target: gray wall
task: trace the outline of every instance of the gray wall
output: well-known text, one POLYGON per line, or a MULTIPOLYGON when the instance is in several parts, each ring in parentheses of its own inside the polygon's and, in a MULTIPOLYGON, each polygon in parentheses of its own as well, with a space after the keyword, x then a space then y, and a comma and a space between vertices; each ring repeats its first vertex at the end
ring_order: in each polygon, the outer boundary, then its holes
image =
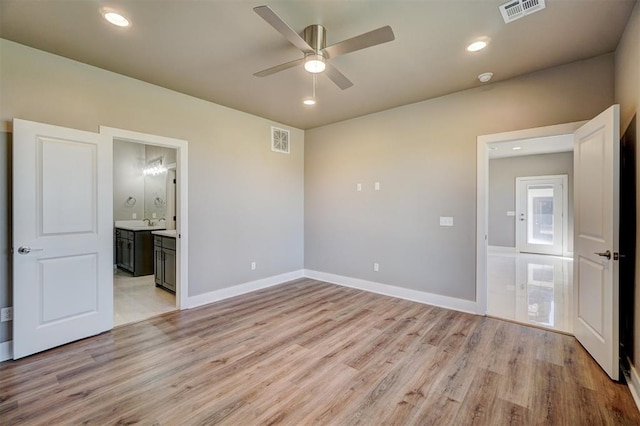
POLYGON ((593 118, 613 103, 613 55, 606 55, 474 89, 306 131, 305 182, 305 268, 469 300, 475 300, 476 138, 481 135, 583 120, 593 118), (439 216, 454 216, 454 228, 439 227, 439 216), (380 272, 373 272, 372 262, 380 262, 380 272), (381 182, 381 191, 373 191, 374 181, 381 182), (356 183, 363 183, 363 192, 356 192, 356 183))
POLYGON ((515 216, 507 216, 506 211, 516 211, 515 188, 515 177, 554 175, 568 175, 568 251, 573 252, 573 152, 523 156, 489 160, 489 199, 488 206, 489 246, 515 247, 515 226, 516 220, 515 216))
MULTIPOLYGON (((621 134, 628 126, 634 115, 640 116, 640 3, 636 3, 633 11, 615 55, 615 102, 621 104, 621 134)), ((637 197, 637 213, 636 258, 635 308, 634 341, 634 364, 636 371, 640 371, 640 197, 637 197)), ((637 169, 636 187, 640 189, 640 158, 636 158, 637 169)), ((640 141, 635 145, 640 149, 640 141)))
MULTIPOLYGON (((264 119, 4 40, 0 40, 0 131, 11 131, 11 119, 19 118, 89 131, 98 132, 101 125, 187 140, 189 144, 189 295, 193 296, 268 277, 303 269, 303 202, 304 132, 291 127, 291 155, 273 153, 270 148, 270 126, 289 127, 264 119), (258 266, 254 272, 249 269, 251 261, 256 261, 258 266)), ((0 301, 9 299, 9 282, 2 269, 9 259, 6 249, 9 245, 4 214, 8 207, 6 169, 2 168, 0 191, 0 245, 2 252, 0 263, 0 301)), ((0 167, 7 156, 6 144, 3 140, 0 144, 0 167)), ((0 336, 0 342, 8 338, 0 336)))

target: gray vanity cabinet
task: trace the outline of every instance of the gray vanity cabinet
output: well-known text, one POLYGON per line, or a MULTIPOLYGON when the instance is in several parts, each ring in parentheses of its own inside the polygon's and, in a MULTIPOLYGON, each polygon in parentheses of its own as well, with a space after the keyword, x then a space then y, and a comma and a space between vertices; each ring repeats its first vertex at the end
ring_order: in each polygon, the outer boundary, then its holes
POLYGON ((176 287, 176 240, 175 238, 158 235, 154 235, 154 266, 155 284, 159 287, 175 293, 176 287))
POLYGON ((151 231, 133 231, 120 228, 116 228, 115 234, 116 248, 116 263, 119 268, 129 272, 136 276, 149 275, 153 273, 153 262, 152 239, 151 231))

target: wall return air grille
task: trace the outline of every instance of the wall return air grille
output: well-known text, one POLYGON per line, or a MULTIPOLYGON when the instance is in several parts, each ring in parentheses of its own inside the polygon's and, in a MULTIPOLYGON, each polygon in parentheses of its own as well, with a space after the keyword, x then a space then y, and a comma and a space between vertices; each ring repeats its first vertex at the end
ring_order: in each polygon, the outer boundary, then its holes
POLYGON ((545 0, 513 0, 499 6, 499 9, 505 23, 509 23, 521 18, 532 13, 538 12, 546 7, 545 0))
POLYGON ((276 152, 290 154, 290 132, 287 130, 275 127, 271 127, 271 147, 272 151, 276 152))

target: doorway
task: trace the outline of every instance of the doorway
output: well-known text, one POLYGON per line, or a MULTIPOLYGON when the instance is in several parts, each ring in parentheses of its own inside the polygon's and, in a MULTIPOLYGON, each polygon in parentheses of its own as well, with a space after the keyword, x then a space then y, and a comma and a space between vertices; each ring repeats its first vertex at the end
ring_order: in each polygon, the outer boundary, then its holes
POLYGON ((540 176, 516 177, 516 248, 518 252, 562 256, 567 250, 568 196, 568 175, 557 175, 555 176, 540 176))
MULTIPOLYGON (((166 283, 172 280, 158 281, 154 266, 150 273, 139 276, 121 268, 114 268, 114 297, 118 290, 117 286, 125 281, 129 281, 124 286, 126 296, 121 299, 122 303, 131 302, 130 306, 124 306, 124 311, 128 312, 120 322, 116 319, 116 325, 141 319, 140 311, 147 312, 147 317, 156 315, 169 310, 182 309, 187 306, 188 290, 188 265, 186 260, 188 255, 188 144, 183 140, 100 126, 100 133, 109 136, 115 144, 118 140, 142 148, 149 154, 137 160, 141 163, 133 173, 140 179, 144 179, 140 169, 158 167, 162 174, 162 183, 154 182, 152 190, 147 193, 137 193, 145 206, 140 217, 131 210, 127 211, 132 221, 144 220, 144 227, 156 225, 157 229, 152 230, 151 238, 152 264, 159 250, 162 259, 167 258, 176 259, 171 265, 172 275, 175 279, 168 291, 166 283), (173 152, 174 156, 165 161, 162 152, 173 152), (163 250, 172 250, 172 256, 162 256, 163 250)), ((127 195, 119 194, 122 203, 134 203, 127 195)), ((138 197, 131 195, 136 205, 138 197)), ((115 315, 119 309, 117 305, 114 310, 115 315)))
MULTIPOLYGON (((511 204, 502 206, 495 222, 502 224, 505 230, 511 229, 510 243, 496 243, 490 240, 490 234, 497 234, 495 223, 490 223, 489 209, 497 205, 490 206, 489 190, 490 156, 502 151, 513 157, 531 153, 522 144, 522 140, 529 140, 531 145, 537 149, 536 154, 552 152, 557 143, 553 138, 564 137, 573 147, 573 132, 585 122, 581 122, 482 136, 478 137, 478 156, 477 169, 478 173, 477 248, 477 312, 482 315, 490 315, 488 299, 492 296, 495 306, 504 306, 501 302, 508 298, 512 311, 509 319, 545 328, 553 328, 550 323, 561 324, 561 331, 571 333, 571 307, 571 288, 566 288, 572 278, 572 264, 560 256, 570 254, 570 247, 563 249, 558 257, 535 255, 518 252, 515 239, 518 239, 516 222, 520 222, 521 213, 528 214, 525 209, 519 208, 515 198, 515 175, 512 179, 513 192, 511 204), (500 281, 500 293, 489 287, 489 272, 494 280, 502 279, 494 275, 495 271, 503 271, 502 277, 511 281, 500 281), (554 306, 554 313, 547 311, 550 306, 554 306), (549 300, 553 296, 562 298, 557 300, 549 300), (489 262, 493 262, 491 271, 489 267, 489 262)), ((564 243, 571 241, 571 237, 565 238, 565 231, 571 228, 570 224, 562 231, 564 243)), ((532 173, 540 175, 550 175, 554 173, 532 173)))
POLYGON ((177 149, 129 141, 113 138, 113 192, 114 244, 114 327, 147 319, 176 309, 175 286, 175 250, 162 249, 163 242, 175 247, 176 216, 175 211, 176 189, 175 184, 177 149))

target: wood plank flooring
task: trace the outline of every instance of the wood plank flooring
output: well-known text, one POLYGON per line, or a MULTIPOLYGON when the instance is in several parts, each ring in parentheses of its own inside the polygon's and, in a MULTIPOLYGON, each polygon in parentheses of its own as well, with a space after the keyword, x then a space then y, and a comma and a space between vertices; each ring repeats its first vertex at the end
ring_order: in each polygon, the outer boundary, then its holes
POLYGON ((471 315, 305 279, 259 291, 196 309, 169 313, 149 320, 119 327, 113 331, 20 360, 0 363, 0 425, 113 424, 174 425, 325 425, 639 425, 640 416, 626 385, 611 382, 573 337, 489 318, 471 315))

